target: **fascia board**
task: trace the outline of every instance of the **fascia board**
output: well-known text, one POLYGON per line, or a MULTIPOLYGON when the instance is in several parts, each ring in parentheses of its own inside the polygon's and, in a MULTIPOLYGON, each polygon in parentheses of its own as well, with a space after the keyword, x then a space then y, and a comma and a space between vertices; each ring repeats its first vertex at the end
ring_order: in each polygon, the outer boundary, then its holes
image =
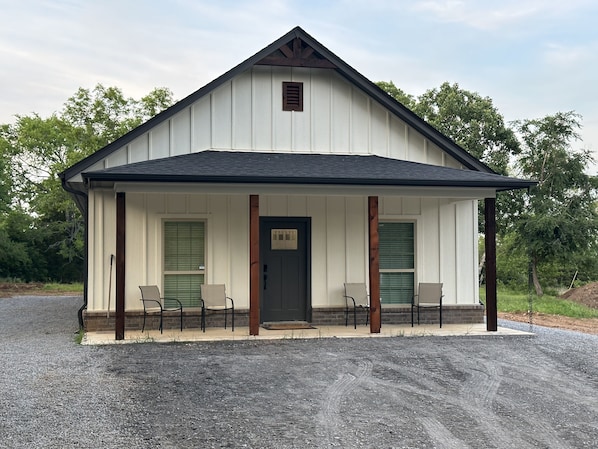
MULTIPOLYGON (((429 197, 442 198, 475 199, 496 197, 496 189, 489 188, 429 187, 397 186, 316 185, 261 184, 179 183, 141 183, 115 182, 111 189, 116 192, 135 193, 162 193, 195 194, 236 194, 247 195, 251 194, 266 195, 297 195, 320 196, 388 196, 429 197)), ((103 184, 102 189, 111 188, 103 184)))

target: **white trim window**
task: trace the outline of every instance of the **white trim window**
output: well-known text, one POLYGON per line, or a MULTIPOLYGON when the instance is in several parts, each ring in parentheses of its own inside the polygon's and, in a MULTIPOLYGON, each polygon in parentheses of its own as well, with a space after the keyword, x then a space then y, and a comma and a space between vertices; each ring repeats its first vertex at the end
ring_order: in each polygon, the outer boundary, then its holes
POLYGON ((164 296, 179 299, 184 307, 199 307, 200 286, 204 283, 205 273, 205 223, 201 221, 165 221, 163 225, 164 249, 163 273, 164 277, 164 296))
POLYGON ((380 222, 379 227, 379 252, 380 274, 380 287, 381 303, 387 305, 410 304, 414 293, 415 267, 415 222, 380 222))

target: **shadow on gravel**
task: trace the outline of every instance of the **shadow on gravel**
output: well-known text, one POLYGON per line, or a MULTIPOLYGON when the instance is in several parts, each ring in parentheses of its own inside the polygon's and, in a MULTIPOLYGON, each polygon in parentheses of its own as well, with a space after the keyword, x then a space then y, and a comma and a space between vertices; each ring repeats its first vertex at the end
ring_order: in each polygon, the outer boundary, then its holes
POLYGON ((0 380, 0 448, 54 448, 77 447, 102 448, 426 448, 595 448, 598 432, 598 370, 595 360, 598 337, 535 327, 534 337, 434 337, 367 339, 338 339, 118 345, 97 347, 77 345, 74 341, 80 297, 20 297, 0 300, 0 356, 2 360, 0 380))

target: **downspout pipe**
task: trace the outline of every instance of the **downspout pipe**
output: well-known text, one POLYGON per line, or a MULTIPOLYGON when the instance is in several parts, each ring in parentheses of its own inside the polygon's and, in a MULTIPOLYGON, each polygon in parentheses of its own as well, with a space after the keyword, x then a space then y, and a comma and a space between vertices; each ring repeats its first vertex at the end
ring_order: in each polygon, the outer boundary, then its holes
POLYGON ((61 183, 64 190, 72 195, 76 195, 82 198, 85 210, 79 210, 83 213, 84 223, 84 277, 83 284, 84 282, 83 302, 82 306, 79 308, 77 313, 79 325, 79 330, 84 329, 83 311, 87 309, 88 301, 88 195, 86 192, 74 189, 67 183, 64 176, 61 176, 61 183))

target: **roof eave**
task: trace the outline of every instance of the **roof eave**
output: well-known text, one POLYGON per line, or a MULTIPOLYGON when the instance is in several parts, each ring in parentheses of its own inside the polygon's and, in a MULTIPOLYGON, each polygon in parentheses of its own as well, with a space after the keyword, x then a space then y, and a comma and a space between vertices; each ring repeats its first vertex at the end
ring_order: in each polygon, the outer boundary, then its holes
POLYGON ((257 183, 264 184, 313 185, 391 186, 420 187, 449 187, 472 188, 490 188, 500 190, 510 190, 528 188, 536 184, 534 181, 507 179, 499 182, 475 181, 429 180, 380 179, 368 178, 359 179, 345 178, 307 178, 236 176, 201 176, 185 175, 177 176, 156 174, 152 175, 142 174, 120 174, 96 172, 83 173, 83 177, 86 182, 91 181, 126 182, 165 183, 196 183, 247 184, 257 183))

